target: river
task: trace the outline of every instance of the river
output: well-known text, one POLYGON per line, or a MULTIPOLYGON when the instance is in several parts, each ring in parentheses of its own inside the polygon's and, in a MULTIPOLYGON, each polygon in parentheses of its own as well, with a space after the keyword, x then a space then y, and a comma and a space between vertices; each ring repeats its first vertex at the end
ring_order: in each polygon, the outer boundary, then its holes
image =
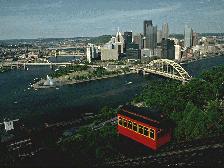
MULTIPOLYGON (((48 66, 43 66, 39 67, 29 67, 29 71, 19 70, 15 70, 0 74, 0 122, 5 118, 13 119, 18 118, 23 118, 28 125, 36 126, 41 125, 45 122, 52 123, 58 121, 66 120, 76 118, 78 114, 88 112, 96 112, 104 106, 116 107, 130 101, 135 96, 140 93, 143 87, 147 84, 150 79, 150 76, 145 76, 134 74, 96 81, 91 81, 91 82, 59 87, 58 89, 54 88, 36 90, 28 89, 30 84, 34 82, 34 78, 43 78, 52 71, 48 66)), ((220 57, 210 58, 187 64, 185 68, 189 73, 193 77, 197 76, 203 71, 218 65, 224 64, 224 56, 218 56, 220 57)))

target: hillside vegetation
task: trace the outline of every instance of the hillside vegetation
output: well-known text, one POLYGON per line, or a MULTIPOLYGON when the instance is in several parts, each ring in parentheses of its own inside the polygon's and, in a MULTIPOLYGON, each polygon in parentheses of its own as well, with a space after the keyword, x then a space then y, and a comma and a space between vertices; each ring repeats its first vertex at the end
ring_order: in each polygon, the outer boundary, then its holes
MULTIPOLYGON (((176 123, 176 127, 174 133, 173 141, 184 141, 198 138, 211 136, 224 133, 224 113, 222 105, 224 90, 223 82, 224 80, 224 65, 203 73, 200 78, 194 79, 188 83, 183 85, 182 83, 172 80, 157 80, 149 82, 148 86, 143 90, 141 94, 135 97, 131 103, 134 104, 142 104, 143 106, 154 107, 158 107, 164 112, 167 117, 171 119, 176 123)), ((97 131, 94 131, 89 127, 80 128, 73 136, 63 139, 59 145, 61 151, 68 154, 77 165, 87 166, 117 157, 121 154, 122 143, 123 139, 116 132, 116 127, 109 124, 97 131)), ((105 108, 93 119, 93 123, 97 124, 116 116, 117 109, 105 108)), ((129 155, 135 155, 137 151, 134 152, 130 150, 129 155)))

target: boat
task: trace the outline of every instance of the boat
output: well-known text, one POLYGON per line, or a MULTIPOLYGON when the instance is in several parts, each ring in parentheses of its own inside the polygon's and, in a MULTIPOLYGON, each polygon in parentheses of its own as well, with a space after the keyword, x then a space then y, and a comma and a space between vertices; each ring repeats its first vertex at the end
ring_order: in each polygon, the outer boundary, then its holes
POLYGON ((127 85, 134 83, 130 81, 130 82, 127 83, 127 85))

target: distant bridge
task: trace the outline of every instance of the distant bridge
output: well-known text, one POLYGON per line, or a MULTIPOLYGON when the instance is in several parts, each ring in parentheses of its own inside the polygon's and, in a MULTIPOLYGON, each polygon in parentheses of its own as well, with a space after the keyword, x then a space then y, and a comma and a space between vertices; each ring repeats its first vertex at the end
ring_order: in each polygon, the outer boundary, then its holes
POLYGON ((35 66, 43 66, 58 65, 69 65, 73 64, 68 62, 60 63, 54 63, 49 62, 45 63, 13 63, 10 65, 20 65, 35 66))
MULTIPOLYGON (((4 63, 0 65, 1 66, 11 67, 11 69, 14 68, 20 69, 18 68, 23 67, 25 70, 27 66, 50 66, 51 69, 54 66, 62 66, 77 65, 84 65, 86 64, 76 64, 68 62, 54 63, 50 62, 42 63, 29 63, 15 62, 12 62, 8 63, 4 63)), ((94 68, 101 67, 100 65, 86 65, 88 66, 94 68)))
POLYGON ((157 59, 159 60, 154 60, 150 62, 150 63, 146 65, 142 68, 141 68, 137 70, 142 70, 144 74, 150 73, 159 75, 173 79, 178 80, 184 82, 186 82, 192 79, 192 78, 188 73, 186 70, 177 63, 171 60, 167 59, 157 59))
POLYGON ((30 63, 14 62, 9 62, 11 63, 6 63, 2 64, 2 66, 11 67, 11 69, 16 68, 18 69, 22 67, 23 67, 25 70, 27 66, 49 66, 51 68, 54 66, 62 66, 71 65, 73 64, 68 62, 60 63, 53 63, 49 62, 43 63, 30 63))

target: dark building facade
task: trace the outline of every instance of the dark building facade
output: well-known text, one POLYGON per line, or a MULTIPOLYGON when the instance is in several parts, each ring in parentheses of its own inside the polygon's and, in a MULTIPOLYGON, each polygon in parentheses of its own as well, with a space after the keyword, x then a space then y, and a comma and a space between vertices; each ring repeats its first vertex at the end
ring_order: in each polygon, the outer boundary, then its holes
POLYGON ((128 59, 140 59, 141 54, 141 50, 137 49, 129 48, 129 50, 128 48, 126 52, 127 58, 128 59))
POLYGON ((138 44, 139 45, 139 49, 142 49, 143 47, 143 35, 142 34, 138 34, 133 37, 133 42, 134 44, 138 44))
POLYGON ((144 38, 145 36, 144 48, 153 49, 155 49, 157 45, 157 26, 153 26, 152 21, 150 20, 145 20, 144 23, 144 38))
POLYGON ((144 31, 144 36, 146 36, 147 27, 152 26, 152 20, 145 20, 143 25, 144 31))
POLYGON ((129 44, 133 43, 132 42, 132 32, 124 32, 124 36, 123 34, 125 44, 124 51, 125 53, 128 48, 129 44))
POLYGON ((174 44, 175 45, 174 41, 169 39, 164 39, 163 37, 161 44, 162 52, 161 54, 162 58, 173 59, 175 59, 175 48, 174 44))

